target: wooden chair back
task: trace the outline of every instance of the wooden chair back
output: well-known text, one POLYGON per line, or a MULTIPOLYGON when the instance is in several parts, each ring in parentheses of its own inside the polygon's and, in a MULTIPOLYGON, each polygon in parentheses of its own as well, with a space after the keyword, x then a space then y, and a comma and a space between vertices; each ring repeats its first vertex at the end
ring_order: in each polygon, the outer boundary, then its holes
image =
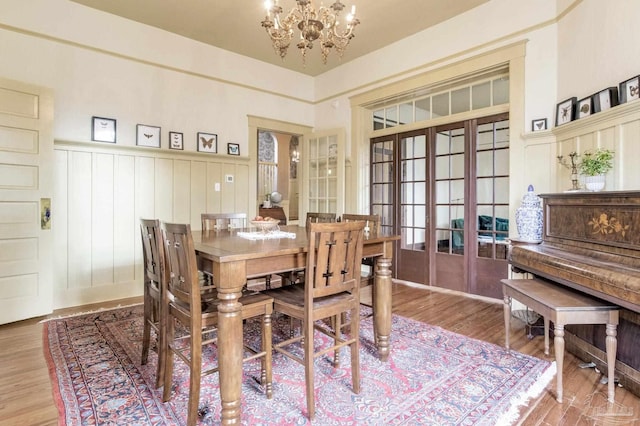
POLYGON ((307 258, 306 281, 306 301, 309 306, 313 305, 312 299, 333 295, 338 293, 358 291, 360 283, 360 266, 362 255, 364 222, 356 221, 354 222, 319 223, 309 223, 309 249, 307 258))
POLYGON ((203 213, 201 216, 201 226, 202 231, 220 230, 227 229, 241 229, 247 226, 247 213, 203 213))
POLYGON ((365 233, 374 233, 377 235, 379 234, 381 227, 380 215, 372 215, 350 214, 343 214, 341 218, 342 222, 359 221, 365 221, 365 228, 364 226, 365 233))
POLYGON ((163 345, 164 331, 162 324, 162 308, 163 282, 166 278, 165 267, 165 260, 160 223, 158 219, 141 219, 140 224, 143 254, 144 282, 143 295, 144 299, 144 319, 141 360, 141 364, 147 364, 151 337, 151 329, 155 330, 157 337, 158 359, 156 375, 156 389, 162 385, 164 368, 163 362, 164 358, 160 352, 163 345))
POLYGON ((165 266, 160 223, 159 219, 140 219, 140 225, 142 241, 143 255, 144 278, 145 286, 148 281, 158 295, 165 266))
POLYGON ((333 213, 308 212, 307 213, 306 217, 306 221, 307 227, 311 223, 333 223, 337 221, 337 214, 333 213))
POLYGON ((190 225, 184 224, 163 223, 162 227, 164 246, 167 264, 167 298, 172 301, 174 300, 181 305, 188 306, 191 314, 196 317, 200 317, 201 312, 200 305, 201 296, 196 255, 190 225))

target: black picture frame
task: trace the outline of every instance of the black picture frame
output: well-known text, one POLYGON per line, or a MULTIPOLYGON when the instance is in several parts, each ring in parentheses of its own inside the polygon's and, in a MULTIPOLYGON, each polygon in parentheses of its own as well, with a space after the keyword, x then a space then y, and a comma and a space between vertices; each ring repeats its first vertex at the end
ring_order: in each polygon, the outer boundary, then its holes
POLYGON ((116 119, 94 116, 92 118, 92 125, 91 140, 94 141, 112 143, 116 143, 116 119))
POLYGON ((617 105, 618 105, 618 87, 609 87, 593 95, 593 109, 594 113, 601 112, 609 109, 617 105))
POLYGON ((619 84, 619 102, 620 104, 635 100, 640 98, 640 75, 624 81, 619 84))
POLYGON ((239 144, 235 143, 228 143, 227 146, 227 151, 228 155, 232 155, 239 156, 240 154, 240 148, 239 144))
POLYGON ((532 122, 532 132, 547 130, 547 118, 542 118, 540 119, 533 119, 532 122))
POLYGON ((183 150, 184 149, 183 142, 183 133, 170 131, 169 134, 169 149, 179 150, 183 150))
POLYGON ((155 148, 161 148, 161 128, 157 126, 153 126, 141 124, 137 124, 136 129, 136 145, 139 146, 155 148))
POLYGON ((576 112, 576 119, 584 118, 591 115, 593 112, 593 95, 584 98, 577 101, 576 112))
POLYGON ((201 132, 197 132, 197 152, 217 153, 217 134, 201 132))
POLYGON ((575 114, 577 99, 576 97, 571 97, 557 104, 556 109, 556 126, 560 126, 569 123, 575 119, 575 114))

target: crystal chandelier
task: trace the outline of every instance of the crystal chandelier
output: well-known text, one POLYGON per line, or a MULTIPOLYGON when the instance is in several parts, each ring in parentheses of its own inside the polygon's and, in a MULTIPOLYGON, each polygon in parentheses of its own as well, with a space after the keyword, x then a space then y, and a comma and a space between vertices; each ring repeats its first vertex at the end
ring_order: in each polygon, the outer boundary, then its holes
POLYGON ((300 40, 296 46, 301 51, 304 63, 306 63, 306 51, 312 49, 316 40, 319 42, 323 61, 326 64, 329 53, 333 47, 341 58, 350 40, 354 37, 353 30, 360 22, 355 16, 355 5, 342 25, 339 20, 340 14, 346 6, 338 0, 329 7, 321 6, 316 12, 310 0, 296 0, 297 5, 285 16, 281 17, 283 10, 278 4, 277 0, 265 0, 267 15, 261 23, 271 38, 274 49, 279 56, 284 60, 294 35, 295 27, 300 31, 300 40))

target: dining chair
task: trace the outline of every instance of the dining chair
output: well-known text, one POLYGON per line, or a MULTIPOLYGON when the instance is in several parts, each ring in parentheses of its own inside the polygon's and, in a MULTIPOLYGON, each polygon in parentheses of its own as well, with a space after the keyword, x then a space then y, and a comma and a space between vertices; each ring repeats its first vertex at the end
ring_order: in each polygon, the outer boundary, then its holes
POLYGON ((239 229, 247 227, 247 213, 201 213, 201 227, 202 231, 229 229, 239 229))
MULTIPOLYGON (((364 221, 365 225, 364 230, 365 234, 371 234, 378 235, 381 228, 380 215, 345 214, 341 215, 341 221, 345 222, 358 221, 364 221)), ((366 268, 361 275, 361 284, 366 285, 373 285, 374 273, 375 258, 363 258, 362 263, 366 268)))
POLYGON ((311 212, 307 212, 306 217, 306 224, 313 223, 332 223, 337 221, 337 217, 336 213, 331 213, 311 212))
POLYGON ((305 283, 286 286, 263 292, 274 299, 274 311, 302 321, 303 326, 301 332, 283 341, 274 344, 274 350, 302 364, 305 370, 307 413, 310 420, 314 420, 315 412, 314 383, 314 359, 333 351, 335 367, 339 365, 339 349, 348 345, 351 350, 351 371, 353 392, 358 394, 360 389, 359 326, 359 288, 360 262, 362 254, 364 221, 341 223, 310 223, 305 283), (314 336, 316 330, 330 337, 330 343, 316 349, 314 336), (342 332, 341 314, 345 312, 349 313, 352 324, 348 334, 342 332))
MULTIPOLYGON (((309 223, 333 223, 337 221, 337 215, 333 213, 307 212, 306 219, 306 225, 308 229, 309 223)), ((304 281, 305 269, 296 269, 288 272, 277 274, 283 279, 283 285, 286 285, 298 283, 303 283, 304 281)))
MULTIPOLYGON (((167 402, 171 397, 174 361, 174 354, 189 367, 190 376, 189 381, 188 426, 196 425, 197 420, 201 382, 201 377, 219 371, 217 366, 203 371, 202 360, 202 346, 217 343, 218 300, 216 292, 201 293, 199 283, 195 249, 189 224, 162 223, 163 244, 167 263, 167 277, 163 300, 166 329, 164 345, 165 365, 164 378, 163 401, 167 402), (181 324, 180 334, 176 336, 176 321, 181 324)), ((245 293, 239 298, 243 320, 260 316, 262 323, 261 348, 244 347, 246 356, 243 361, 261 358, 261 376, 259 380, 264 387, 267 398, 272 399, 272 342, 271 317, 273 310, 273 299, 269 296, 255 292, 245 293)))
POLYGON ((141 361, 142 366, 147 363, 151 337, 151 330, 154 330, 156 337, 156 349, 158 356, 155 387, 159 388, 163 382, 164 364, 163 366, 164 357, 161 353, 164 341, 164 328, 161 321, 161 300, 162 282, 165 277, 165 263, 160 224, 159 219, 140 219, 143 254, 144 279, 144 312, 143 316, 144 320, 143 331, 141 361))

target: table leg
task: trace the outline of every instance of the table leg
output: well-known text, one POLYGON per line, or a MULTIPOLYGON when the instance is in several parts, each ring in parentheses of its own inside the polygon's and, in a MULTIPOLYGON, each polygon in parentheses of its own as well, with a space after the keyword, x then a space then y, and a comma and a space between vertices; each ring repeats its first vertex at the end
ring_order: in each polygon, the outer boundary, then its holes
POLYGON ((565 348, 564 335, 564 325, 555 323, 554 328, 554 343, 555 355, 557 371, 556 375, 557 385, 557 401, 562 403, 563 391, 563 382, 562 378, 563 374, 564 346, 565 348))
POLYGON ((615 401, 615 378, 614 374, 615 370, 615 364, 617 348, 617 328, 616 324, 606 324, 606 338, 605 342, 607 359, 608 373, 608 401, 612 403, 615 401))
POLYGON ((231 264, 215 265, 214 266, 214 282, 218 283, 218 328, 219 374, 221 405, 221 425, 239 425, 241 421, 241 397, 243 345, 243 335, 241 305, 238 301, 245 279, 246 274, 233 269, 231 264))
POLYGON ((392 262, 390 258, 378 258, 376 262, 376 268, 374 282, 375 290, 375 294, 373 310, 374 316, 374 331, 376 334, 376 341, 380 357, 382 361, 387 361, 389 356, 390 348, 391 317, 392 305, 392 292, 391 267, 392 262))
POLYGON ((510 328, 511 308, 512 304, 511 303, 511 297, 505 294, 504 295, 504 305, 503 309, 505 328, 505 348, 510 350, 510 343, 509 339, 510 333, 510 328))

